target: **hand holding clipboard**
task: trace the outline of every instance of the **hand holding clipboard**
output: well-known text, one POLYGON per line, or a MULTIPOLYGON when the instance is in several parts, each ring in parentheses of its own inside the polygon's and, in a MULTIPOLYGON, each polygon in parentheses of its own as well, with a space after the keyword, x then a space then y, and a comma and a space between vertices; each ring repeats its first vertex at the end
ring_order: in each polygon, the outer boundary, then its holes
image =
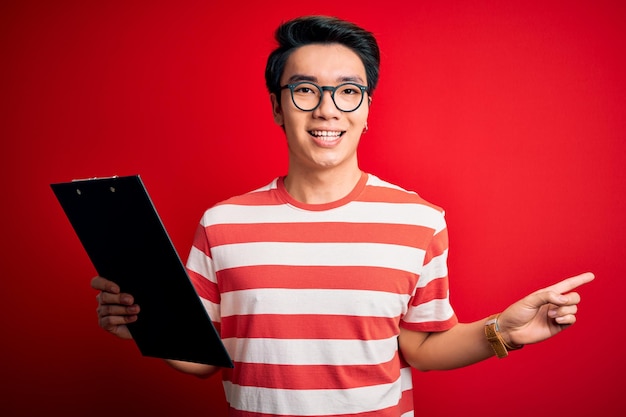
POLYGON ((105 277, 118 285, 121 291, 132 295, 142 309, 136 321, 128 324, 127 328, 142 354, 147 356, 201 363, 226 367, 234 367, 222 342, 193 286, 139 175, 123 177, 99 178, 52 184, 51 187, 100 277, 105 277))

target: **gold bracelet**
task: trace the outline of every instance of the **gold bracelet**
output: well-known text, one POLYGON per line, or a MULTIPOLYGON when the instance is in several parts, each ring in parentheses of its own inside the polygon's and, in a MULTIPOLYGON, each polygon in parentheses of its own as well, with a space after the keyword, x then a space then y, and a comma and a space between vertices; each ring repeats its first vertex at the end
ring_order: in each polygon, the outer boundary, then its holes
POLYGON ((499 331, 498 320, 499 314, 495 314, 490 316, 485 324, 485 334, 487 339, 495 353, 498 358, 503 358, 507 357, 509 351, 521 349, 524 345, 514 346, 509 345, 502 337, 499 331))

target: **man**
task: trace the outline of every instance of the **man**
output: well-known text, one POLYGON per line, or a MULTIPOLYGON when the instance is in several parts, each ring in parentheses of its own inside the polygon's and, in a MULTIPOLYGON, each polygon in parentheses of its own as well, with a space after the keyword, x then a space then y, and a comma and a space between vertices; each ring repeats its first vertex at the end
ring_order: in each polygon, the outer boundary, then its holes
MULTIPOLYGON (((207 210, 200 223, 187 264, 190 276, 235 363, 235 368, 221 370, 231 416, 288 415, 349 415, 373 412, 377 416, 413 415, 411 366, 421 370, 448 369, 465 366, 548 338, 574 323, 580 296, 572 290, 594 278, 590 273, 574 277, 533 293, 494 316, 471 323, 459 323, 448 299, 447 254, 447 232, 443 211, 412 193, 359 170, 357 151, 360 136, 366 131, 369 109, 378 78, 379 50, 372 34, 346 21, 321 16, 299 18, 280 26, 275 36, 280 46, 269 56, 266 73, 274 120, 285 131, 289 157, 288 174, 255 191, 223 202, 207 210)), ((99 326, 120 337, 131 338, 126 325, 137 320, 139 309, 131 295, 122 293, 116 284, 97 276, 91 283, 99 292, 99 326)), ((217 367, 169 360, 169 364, 180 371, 204 378, 217 372, 217 367)))

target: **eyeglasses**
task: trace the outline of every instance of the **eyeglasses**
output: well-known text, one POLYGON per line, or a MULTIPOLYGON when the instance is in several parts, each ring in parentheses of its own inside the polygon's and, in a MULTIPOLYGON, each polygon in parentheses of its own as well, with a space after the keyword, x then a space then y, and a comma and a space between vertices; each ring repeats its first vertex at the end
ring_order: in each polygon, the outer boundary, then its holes
POLYGON ((291 93, 291 97, 294 104, 297 108, 303 111, 312 111, 318 108, 321 103, 324 91, 330 91, 332 100, 337 108, 343 112, 352 112, 358 109, 362 103, 366 92, 368 92, 368 87, 354 83, 343 83, 337 86, 320 86, 312 82, 305 81, 292 84, 288 84, 281 87, 281 89, 289 89, 291 93))

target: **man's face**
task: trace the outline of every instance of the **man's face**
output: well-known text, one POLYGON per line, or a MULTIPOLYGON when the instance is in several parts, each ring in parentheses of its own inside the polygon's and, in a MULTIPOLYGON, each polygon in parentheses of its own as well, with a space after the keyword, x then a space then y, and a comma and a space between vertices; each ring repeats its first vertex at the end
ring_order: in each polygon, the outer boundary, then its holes
MULTIPOLYGON (((289 150, 290 172, 297 170, 308 172, 325 170, 337 167, 346 167, 350 169, 358 169, 356 151, 360 136, 365 128, 369 111, 369 95, 365 92, 362 105, 354 112, 342 112, 334 104, 329 91, 325 91, 320 105, 316 110, 306 112, 296 108, 292 100, 289 89, 282 89, 281 94, 281 105, 274 95, 271 95, 275 122, 283 126, 286 134, 289 150)), ((287 60, 280 85, 291 84, 301 81, 311 81, 321 86, 335 86, 347 82, 352 82, 363 85, 367 85, 366 73, 363 63, 355 52, 341 44, 314 44, 297 48, 287 60)))

